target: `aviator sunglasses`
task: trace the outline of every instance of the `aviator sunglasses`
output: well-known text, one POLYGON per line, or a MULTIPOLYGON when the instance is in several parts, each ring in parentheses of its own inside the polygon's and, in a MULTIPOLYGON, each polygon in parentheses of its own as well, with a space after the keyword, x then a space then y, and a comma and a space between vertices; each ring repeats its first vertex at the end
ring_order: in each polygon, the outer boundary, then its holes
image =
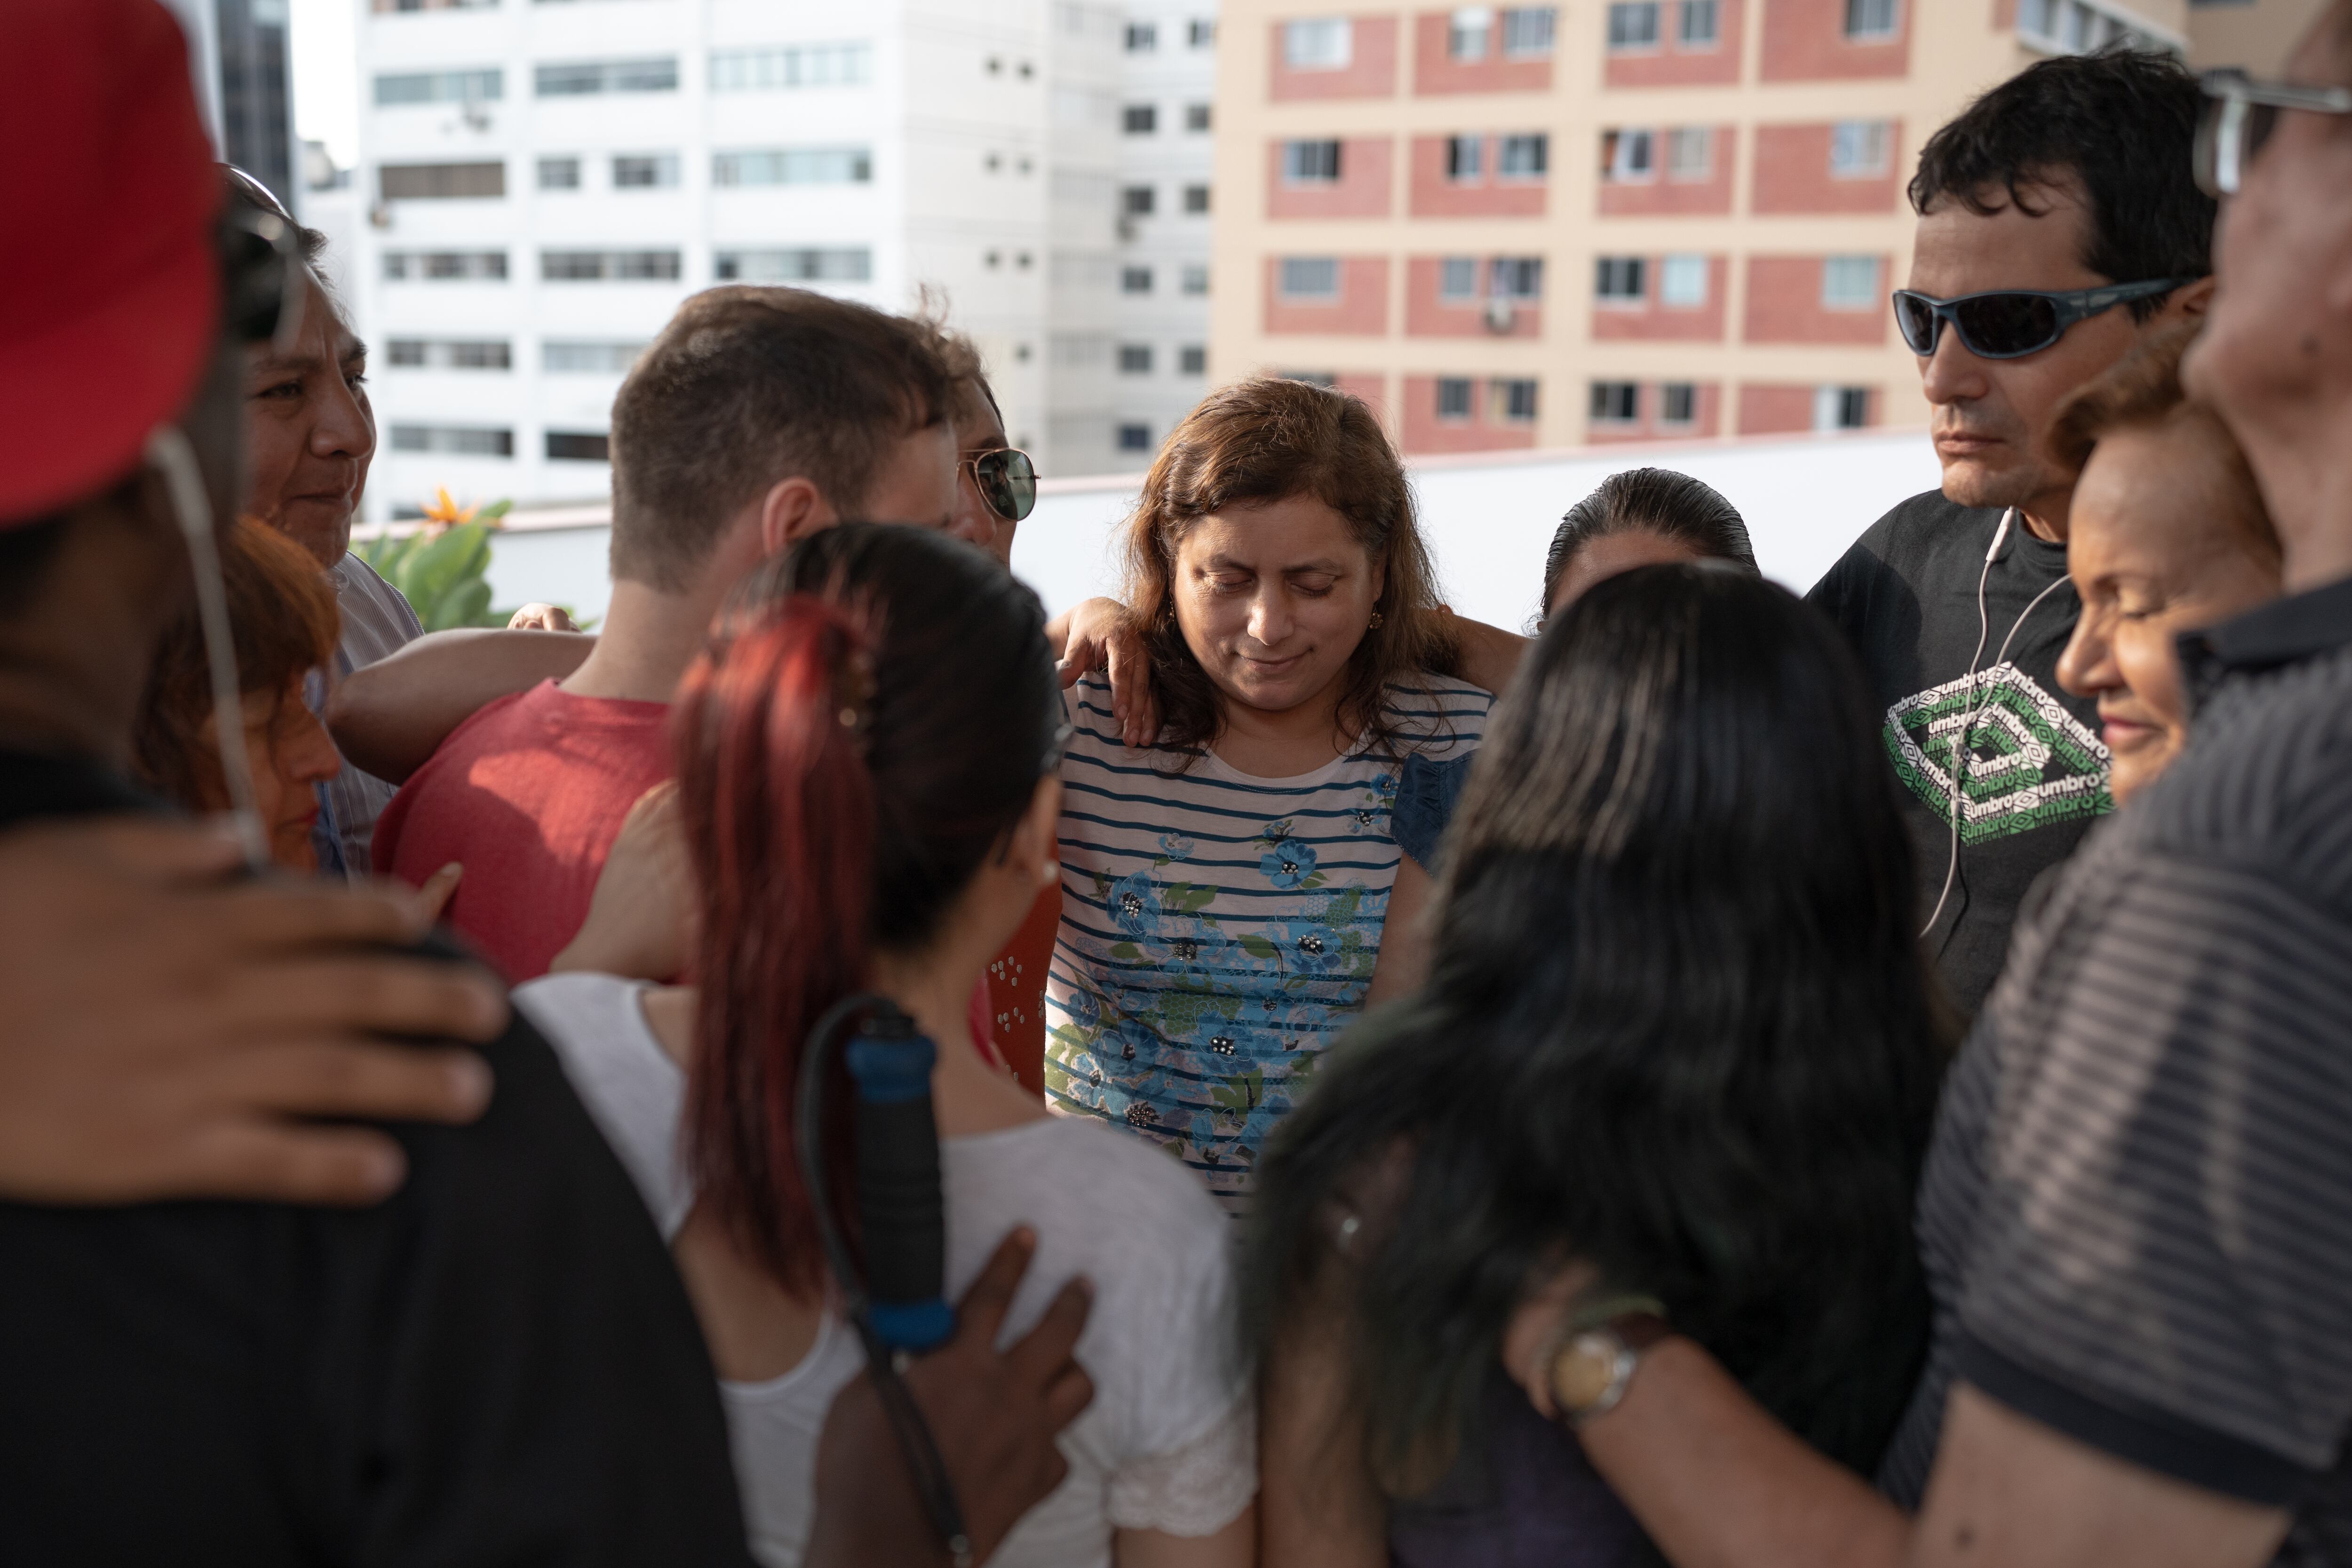
POLYGON ((1940 300, 1912 289, 1896 289, 1892 296, 1896 322, 1906 345, 1921 358, 1934 355, 1945 322, 1949 322, 1969 352, 1981 359, 2016 359, 2054 345, 2073 325, 2123 303, 2163 294, 2184 285, 2183 279, 2154 279, 2069 291, 1994 290, 1940 300))
POLYGON ((2196 138, 2194 171, 2198 185, 2215 199, 2238 194, 2243 171, 2269 138, 2283 109, 2333 114, 2352 113, 2352 89, 2255 81, 2232 69, 2205 72, 2200 86, 2208 98, 2196 138))
POLYGON ((1008 447, 963 459, 960 467, 972 475, 978 492, 992 511, 1007 521, 1019 522, 1033 511, 1037 493, 1037 476, 1033 461, 1027 453, 1008 447))

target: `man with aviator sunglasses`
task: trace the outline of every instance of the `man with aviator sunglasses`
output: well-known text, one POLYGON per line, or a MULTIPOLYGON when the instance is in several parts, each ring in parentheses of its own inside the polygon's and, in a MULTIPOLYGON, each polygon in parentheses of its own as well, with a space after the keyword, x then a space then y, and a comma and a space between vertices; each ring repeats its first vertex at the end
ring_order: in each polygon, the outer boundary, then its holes
POLYGON ((2061 689, 2054 669, 2080 606, 2065 574, 2065 537, 2074 472, 2048 445, 2049 417, 2063 400, 2148 335, 2204 310, 2214 205, 2190 180, 2190 149, 2200 102, 2197 80, 2167 56, 2115 52, 2043 60, 1988 92, 1927 142, 1908 193, 1919 216, 1909 283, 1891 296, 1896 328, 1918 359, 1943 479, 1940 489, 1905 501, 1864 534, 1808 595, 1850 636, 1884 712, 1883 742, 1899 778, 1919 873, 1922 931, 1950 994, 1965 1014, 1979 1008, 2000 969, 2021 900, 2039 873, 2067 857, 2093 821, 2113 808, 2094 707, 2061 689))

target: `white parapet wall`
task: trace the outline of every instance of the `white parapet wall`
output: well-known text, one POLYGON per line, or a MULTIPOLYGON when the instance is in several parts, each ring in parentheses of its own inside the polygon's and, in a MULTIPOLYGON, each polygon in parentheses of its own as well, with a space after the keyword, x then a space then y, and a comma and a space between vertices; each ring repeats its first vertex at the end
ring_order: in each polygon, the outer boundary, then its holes
MULTIPOLYGON (((1491 623, 1523 628, 1537 612, 1545 554, 1559 515, 1612 473, 1648 465, 1693 474, 1721 490, 1746 517, 1765 574, 1801 591, 1810 586, 1865 528, 1899 500, 1937 485, 1939 467, 1924 431, 1904 430, 1634 446, 1421 459, 1410 466, 1424 529, 1435 552, 1444 593, 1456 612, 1491 623)), ((1055 612, 1092 595, 1117 591, 1117 532, 1138 495, 1139 475, 1044 481, 1036 510, 1017 533, 1013 566, 1055 612)), ((555 513, 516 512, 495 547, 490 577, 500 606, 536 599, 568 604, 583 614, 602 614, 608 595, 604 567, 609 531, 603 508, 580 508, 555 513)))

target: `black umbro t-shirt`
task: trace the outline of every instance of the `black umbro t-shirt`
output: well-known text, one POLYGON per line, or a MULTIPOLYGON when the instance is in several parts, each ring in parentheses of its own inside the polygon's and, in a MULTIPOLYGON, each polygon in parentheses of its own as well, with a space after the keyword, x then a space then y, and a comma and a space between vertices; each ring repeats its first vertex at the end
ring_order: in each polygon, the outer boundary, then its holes
POLYGON ((2114 809, 2095 701, 2066 694, 2054 673, 2081 607, 2066 574, 2065 547, 2035 538, 2018 519, 1988 572, 1985 560, 2003 509, 1968 509, 1931 491, 1903 502, 1870 528, 1806 596, 1843 629, 1860 658, 1882 716, 1881 744, 1898 778, 1917 869, 1923 926, 1950 875, 1950 892, 1927 942, 1955 1003, 1973 1016, 1999 973, 2021 902, 2039 873, 2067 858, 2093 821, 2114 809), (1953 847, 1956 752, 1959 756, 1958 864, 1953 847), (1956 742, 1975 711, 1965 748, 1956 742))
MULTIPOLYGON (((485 1053, 497 1079, 492 1105, 471 1127, 395 1127, 412 1172, 399 1194, 363 1210, 195 1202, 94 1209, 0 1204, 0 1563, 73 1568, 85 1564, 749 1564, 713 1372, 682 1286, 649 1215, 543 1041, 520 1016, 485 1053)), ((93 765, 0 753, 0 824, 143 806, 121 781, 93 765)))

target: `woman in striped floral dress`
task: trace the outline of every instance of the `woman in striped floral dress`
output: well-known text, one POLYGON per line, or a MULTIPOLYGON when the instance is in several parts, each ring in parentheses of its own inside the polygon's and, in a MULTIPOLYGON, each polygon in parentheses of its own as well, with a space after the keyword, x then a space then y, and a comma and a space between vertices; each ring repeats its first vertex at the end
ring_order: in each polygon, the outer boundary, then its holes
POLYGON ((1064 910, 1047 985, 1046 1089, 1050 1109, 1125 1126, 1184 1159, 1231 1212, 1245 1209, 1258 1150, 1310 1082, 1318 1055, 1366 1003, 1414 986, 1423 960, 1417 916, 1439 834, 1483 731, 1490 694, 1459 679, 1403 473, 1373 414, 1357 398, 1294 381, 1256 380, 1214 394, 1171 437, 1127 531, 1128 595, 1164 722, 1154 747, 1125 748, 1106 684, 1090 677, 1066 693, 1073 734, 1063 769, 1064 910))

